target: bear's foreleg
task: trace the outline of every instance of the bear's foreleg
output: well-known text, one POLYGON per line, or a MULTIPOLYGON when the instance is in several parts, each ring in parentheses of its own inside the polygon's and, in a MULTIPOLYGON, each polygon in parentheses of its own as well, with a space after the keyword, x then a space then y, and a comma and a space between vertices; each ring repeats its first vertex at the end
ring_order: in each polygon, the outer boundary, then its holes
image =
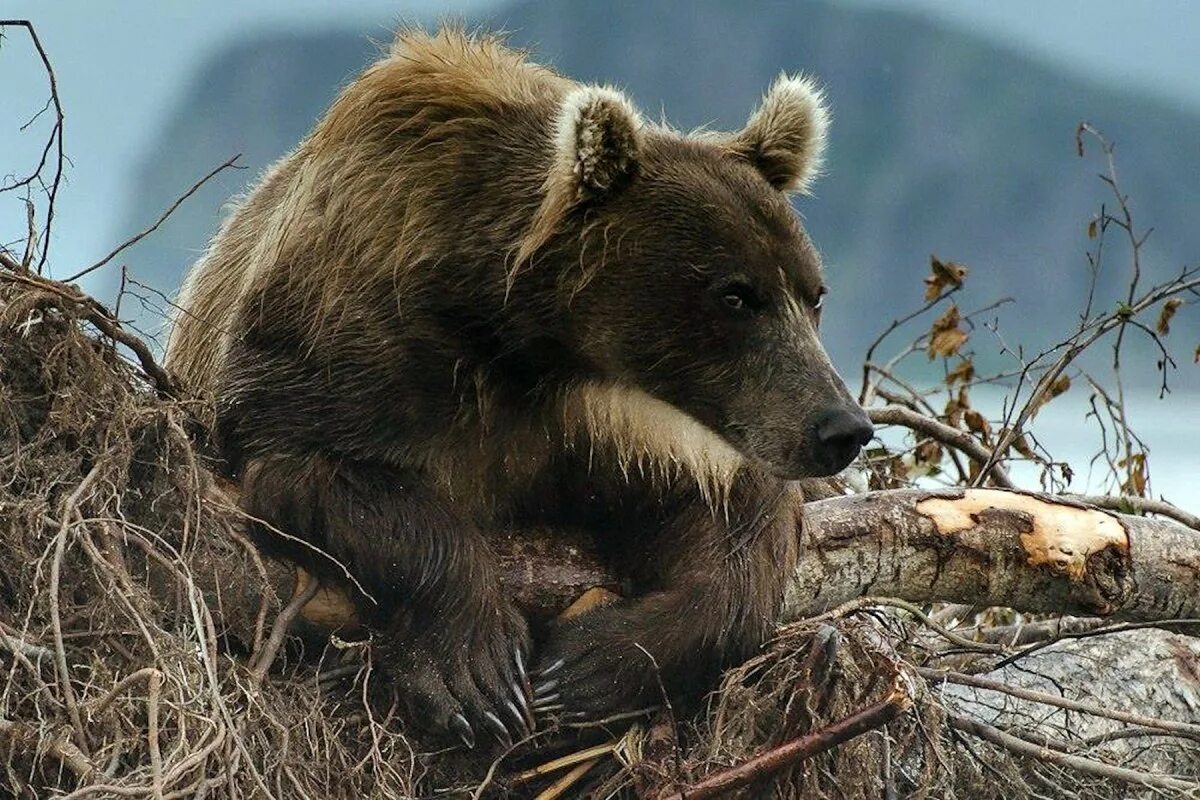
POLYGON ((801 494, 798 489, 746 468, 735 480, 726 506, 712 510, 699 496, 677 503, 655 536, 643 543, 642 560, 652 568, 651 591, 580 615, 554 629, 538 657, 534 690, 534 710, 572 721, 594 720, 619 712, 659 705, 666 699, 676 705, 692 706, 714 687, 721 671, 752 656, 775 629, 784 588, 796 561, 801 494))
POLYGON ((458 735, 465 744, 473 746, 477 732, 488 732, 502 740, 527 733, 529 724, 524 672, 529 641, 525 619, 502 593, 493 559, 476 525, 459 517, 440 493, 416 476, 385 466, 309 454, 302 456, 268 455, 249 461, 243 475, 242 505, 255 522, 250 529, 261 548, 296 561, 325 580, 354 586, 363 618, 375 636, 376 663, 396 681, 394 688, 411 711, 409 718, 458 735))

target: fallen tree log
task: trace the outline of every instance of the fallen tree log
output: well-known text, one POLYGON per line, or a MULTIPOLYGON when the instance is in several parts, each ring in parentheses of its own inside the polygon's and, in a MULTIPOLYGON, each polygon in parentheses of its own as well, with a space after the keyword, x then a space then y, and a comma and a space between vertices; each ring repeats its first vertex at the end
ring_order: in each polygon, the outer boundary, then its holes
POLYGON ((1079 792, 1081 787, 1064 784, 1061 766, 1067 765, 1084 780, 1098 780, 1125 787, 1121 796, 1155 796, 1155 790, 1200 793, 1200 639, 1160 630, 1129 630, 1059 641, 981 676, 930 668, 919 670, 946 709, 951 728, 982 737, 995 763, 1017 755, 1023 773, 1045 783, 1059 781, 1064 794, 1079 792))
MULTIPOLYGON (((806 504, 800 528, 801 557, 786 597, 784 620, 809 618, 865 596, 893 597, 916 603, 938 602, 1007 607, 1022 612, 1101 617, 1142 622, 1200 618, 1200 533, 1173 521, 1111 512, 1054 496, 1010 490, 980 489, 903 489, 829 498, 806 504)), ((540 620, 555 616, 591 587, 618 590, 619 582, 598 557, 594 545, 581 532, 538 529, 496 535, 491 542, 502 563, 505 583, 527 613, 540 620)), ((304 611, 307 619, 329 627, 348 623, 349 602, 328 589, 304 611)), ((225 510, 233 506, 229 494, 220 503, 225 510)))
POLYGON ((1105 511, 1062 498, 1016 491, 981 489, 924 490, 909 489, 842 497, 806 505, 802 535, 804 553, 788 596, 787 617, 803 618, 864 595, 892 596, 915 602, 945 602, 984 606, 1003 606, 1026 612, 1102 616, 1141 621, 1199 617, 1200 613, 1200 533, 1172 521, 1105 511))

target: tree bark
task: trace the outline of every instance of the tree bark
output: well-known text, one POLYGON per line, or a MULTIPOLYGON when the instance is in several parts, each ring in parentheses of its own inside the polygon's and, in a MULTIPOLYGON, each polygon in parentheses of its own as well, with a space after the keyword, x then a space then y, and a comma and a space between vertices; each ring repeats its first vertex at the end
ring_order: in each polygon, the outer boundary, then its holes
POLYGON ((1200 533, 1171 521, 1105 511, 1047 495, 990 489, 910 490, 877 492, 818 501, 805 506, 801 536, 803 555, 787 597, 787 618, 807 617, 863 595, 890 596, 914 602, 947 602, 983 606, 1003 606, 1027 612, 1098 616, 1143 621, 1200 617, 1200 533))

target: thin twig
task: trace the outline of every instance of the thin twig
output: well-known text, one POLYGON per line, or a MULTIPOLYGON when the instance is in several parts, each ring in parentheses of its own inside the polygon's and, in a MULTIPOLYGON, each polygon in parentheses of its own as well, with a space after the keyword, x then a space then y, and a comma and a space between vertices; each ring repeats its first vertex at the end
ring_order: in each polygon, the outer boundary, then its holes
POLYGON ((1059 633, 1053 638, 1037 642, 1008 656, 990 667, 994 671, 1027 658, 1037 652, 1065 639, 1078 639, 1089 638, 1127 631, 1149 628, 1160 628, 1168 630, 1183 628, 1187 626, 1200 625, 1200 619, 1192 618, 1169 618, 1108 624, 1099 627, 1085 626, 1079 630, 1066 630, 1059 633))
POLYGON ((896 597, 862 596, 849 601, 820 615, 806 620, 810 623, 841 617, 860 610, 875 606, 887 606, 900 609, 915 617, 923 624, 955 645, 972 650, 996 654, 1002 654, 1010 652, 1001 645, 967 639, 955 633, 932 619, 920 609, 917 605, 896 597))
POLYGON ((88 274, 104 266, 119 254, 156 230, 166 221, 177 208, 217 174, 229 168, 242 169, 235 162, 241 157, 240 153, 230 158, 198 180, 185 192, 175 200, 173 204, 165 210, 153 224, 122 243, 97 262, 63 279, 62 283, 71 283, 88 274))
POLYGON ((1164 500, 1138 497, 1130 495, 1062 495, 1067 498, 1090 505, 1109 510, 1143 515, 1149 513, 1173 519, 1188 527, 1200 531, 1200 516, 1188 512, 1164 500))
POLYGON ((161 680, 161 671, 154 667, 145 667, 131 673, 119 681, 102 697, 88 703, 90 715, 94 717, 102 714, 116 697, 130 685, 138 681, 152 678, 157 673, 161 680))
POLYGON ((1196 783, 1110 765, 1089 758, 1058 752, 1013 736, 985 723, 949 713, 946 718, 951 728, 973 735, 1001 748, 1020 755, 1099 777, 1171 790, 1195 792, 1196 783))
POLYGON ((1139 726, 1156 728, 1200 741, 1200 725, 1163 719, 1109 708, 1091 703, 1073 700, 1060 696, 1008 684, 1001 681, 963 673, 918 667, 916 671, 922 677, 931 681, 942 681, 1005 694, 1022 699, 1139 726))
POLYGON ((919 432, 960 451, 978 463, 986 467, 995 485, 1011 489, 1016 487, 1003 466, 995 461, 993 453, 981 444, 967 432, 957 429, 905 407, 897 405, 890 405, 879 408, 869 408, 867 412, 872 422, 878 425, 898 425, 919 432))
MULTIPOLYGON (((1150 289, 1136 301, 1125 308, 1082 326, 1079 332, 1069 340, 1058 345, 1051 350, 1063 349, 1063 353, 1051 368, 1042 374, 1025 404, 1013 422, 1005 421, 1004 430, 985 465, 989 469, 1003 459, 1009 448, 1041 405, 1057 381, 1078 356, 1115 328, 1124 326, 1126 319, 1157 305, 1160 301, 1200 286, 1197 269, 1186 269, 1173 280, 1150 289)), ((976 480, 978 484, 982 480, 986 470, 976 480)))
POLYGON ((314 576, 301 572, 306 581, 297 586, 292 598, 277 616, 270 635, 264 644, 262 652, 257 655, 251 673, 250 685, 257 690, 274 660, 292 623, 302 610, 315 596, 320 588, 320 581, 314 576))
POLYGON ((96 300, 63 283, 32 274, 22 273, 16 261, 0 250, 0 266, 7 267, 8 271, 0 270, 0 278, 30 286, 50 293, 66 302, 68 310, 79 314, 106 336, 124 345, 133 352, 147 377, 162 397, 179 397, 173 380, 157 362, 147 345, 139 338, 127 332, 106 308, 96 300))
POLYGON ((0 741, 9 740, 15 743, 17 752, 45 752, 54 756, 82 782, 94 779, 99 771, 88 756, 62 734, 55 736, 46 736, 22 722, 0 718, 0 741))
POLYGON ((159 717, 158 713, 159 699, 163 675, 160 671, 156 670, 150 675, 147 702, 147 741, 151 764, 153 794, 154 800, 163 800, 163 787, 162 760, 158 738, 159 732, 159 717))
POLYGON ((785 743, 736 766, 712 774, 687 789, 666 793, 659 796, 659 800, 703 800, 707 798, 722 797, 767 778, 803 760, 826 751, 862 734, 891 722, 912 705, 911 691, 898 683, 887 698, 814 732, 785 743))
POLYGON ((47 193, 46 220, 42 230, 43 246, 36 270, 40 275, 47 259, 56 201, 64 170, 64 150, 63 143, 64 115, 59 97, 56 76, 49 58, 31 21, 23 19, 0 19, 0 28, 9 27, 21 27, 26 29, 48 76, 51 98, 55 110, 56 120, 37 167, 29 176, 1 189, 0 191, 9 191, 39 179, 46 162, 47 155, 53 146, 56 150, 56 167, 51 186, 47 193))
POLYGON ((511 780, 512 785, 517 785, 528 782, 537 778, 584 762, 591 761, 614 751, 619 744, 619 740, 571 753, 539 765, 533 768, 517 774, 511 780))
POLYGON ((1005 645, 1010 648, 1046 641, 1057 641, 1067 633, 1096 630, 1112 623, 1104 619, 1089 617, 1056 618, 1000 625, 978 625, 972 627, 978 640, 1005 645))
POLYGON ((864 367, 863 375, 859 398, 860 404, 866 404, 870 402, 869 377, 869 369, 865 366, 871 363, 874 352, 885 339, 894 331, 908 322, 920 316, 957 292, 961 287, 955 286, 931 300, 927 300, 923 306, 904 316, 893 320, 876 338, 868 347, 863 359, 864 367))
POLYGON ((81 498, 100 474, 100 464, 95 464, 63 503, 61 513, 61 524, 55 541, 53 558, 51 562, 48 603, 55 645, 54 649, 56 669, 65 704, 71 719, 76 743, 82 753, 90 759, 90 750, 72 684, 62 634, 62 624, 59 603, 61 568, 71 523, 76 517, 76 508, 81 498))
POLYGON ((599 762, 599 758, 580 763, 536 796, 534 800, 555 800, 561 796, 576 783, 599 762))
POLYGON ((32 644, 17 636, 6 631, 4 626, 0 622, 0 645, 7 649, 12 653, 39 660, 45 658, 53 656, 53 651, 39 645, 32 644))

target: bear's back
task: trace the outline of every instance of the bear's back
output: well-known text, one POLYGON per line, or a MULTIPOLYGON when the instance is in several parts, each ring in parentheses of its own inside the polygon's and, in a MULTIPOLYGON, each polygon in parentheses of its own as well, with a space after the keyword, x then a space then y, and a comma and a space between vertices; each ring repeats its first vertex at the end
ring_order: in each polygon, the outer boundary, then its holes
MULTIPOLYGON (((575 85, 491 37, 473 36, 449 27, 432 34, 414 29, 400 31, 389 54, 365 70, 343 90, 328 112, 294 151, 269 168, 234 209, 183 283, 166 362, 185 388, 205 398, 216 394, 215 384, 231 342, 253 325, 287 324, 304 328, 297 333, 321 347, 336 342, 330 330, 362 314, 364 297, 384 292, 401 297, 418 293, 428 278, 419 269, 451 262, 448 268, 467 269, 505 258, 518 247, 541 196, 555 111, 562 95, 575 85)), ((502 269, 488 285, 503 291, 502 269)), ((468 278, 479 288, 481 275, 468 278)))

